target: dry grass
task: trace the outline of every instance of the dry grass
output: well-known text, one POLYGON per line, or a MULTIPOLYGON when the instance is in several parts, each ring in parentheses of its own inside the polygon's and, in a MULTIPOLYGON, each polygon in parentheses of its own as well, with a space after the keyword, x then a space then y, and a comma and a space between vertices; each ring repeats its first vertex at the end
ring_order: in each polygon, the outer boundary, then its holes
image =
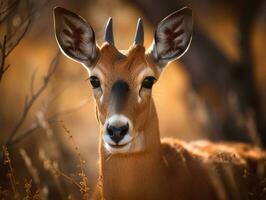
POLYGON ((88 178, 85 173, 84 167, 85 163, 86 163, 84 159, 82 159, 81 154, 79 148, 76 143, 73 136, 70 131, 65 125, 62 120, 61 123, 64 130, 68 137, 69 141, 70 141, 72 146, 74 147, 77 158, 78 156, 79 162, 78 168, 79 170, 78 175, 80 179, 79 186, 80 191, 82 195, 83 199, 88 199, 89 197, 89 193, 88 178))
MULTIPOLYGON (((7 148, 3 146, 3 164, 6 170, 6 175, 8 182, 2 186, 0 184, 0 199, 20 199, 27 200, 48 199, 49 190, 47 186, 42 181, 40 177, 41 169, 35 167, 32 160, 24 149, 19 150, 21 156, 25 163, 25 166, 30 175, 30 178, 23 177, 23 182, 17 178, 15 174, 15 171, 12 165, 12 161, 11 156, 7 148)), ((77 171, 73 173, 66 173, 61 170, 58 161, 50 159, 47 153, 41 148, 39 148, 39 158, 43 165, 43 170, 49 172, 52 177, 52 184, 57 187, 61 194, 65 192, 61 183, 62 180, 67 185, 73 189, 73 193, 64 194, 61 196, 67 196, 68 199, 81 199, 85 200, 89 199, 90 195, 90 190, 88 180, 89 180, 85 172, 85 166, 86 162, 82 157, 78 146, 73 136, 70 131, 66 126, 63 121, 59 121, 70 143, 74 150, 77 160, 78 158, 77 171), (79 194, 78 196, 75 194, 79 194)))

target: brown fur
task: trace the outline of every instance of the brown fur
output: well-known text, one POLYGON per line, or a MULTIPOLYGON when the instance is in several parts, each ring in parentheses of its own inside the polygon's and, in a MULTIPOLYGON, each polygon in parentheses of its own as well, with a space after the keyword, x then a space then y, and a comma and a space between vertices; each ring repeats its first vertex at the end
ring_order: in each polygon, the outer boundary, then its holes
MULTIPOLYGON (((157 114, 152 97, 146 99, 143 104, 137 106, 136 99, 136 93, 132 92, 130 99, 123 113, 127 115, 133 122, 137 130, 142 130, 145 138, 145 151, 137 153, 112 155, 107 153, 100 140, 100 172, 98 183, 92 199, 113 199, 117 200, 122 199, 167 199, 188 200, 203 199, 207 200, 224 199, 266 199, 266 194, 265 190, 266 184, 265 173, 266 153, 259 148, 244 144, 236 143, 213 143, 206 141, 199 141, 187 143, 174 139, 166 139, 160 140, 157 114)), ((149 56, 145 51, 143 47, 139 46, 132 48, 123 55, 110 45, 105 44, 101 49, 101 56, 96 67, 104 74, 105 78, 104 86, 105 98, 101 104, 96 96, 99 120, 103 126, 107 117, 113 114, 109 107, 109 97, 108 93, 113 82, 118 79, 126 80, 129 84, 131 88, 135 88, 139 83, 135 79, 142 68, 149 66, 154 72, 158 79, 160 74, 149 56)))
MULTIPOLYGON (((158 125, 158 119, 152 95, 150 80, 158 79, 164 66, 172 60, 180 58, 187 50, 191 41, 193 24, 192 15, 192 9, 184 8, 171 14, 159 23, 155 33, 154 42, 147 54, 141 42, 135 45, 126 51, 120 52, 106 41, 100 49, 96 44, 93 29, 85 20, 76 14, 58 6, 54 11, 54 17, 57 41, 63 53, 73 60, 82 63, 97 82, 92 81, 93 91, 97 106, 97 117, 102 129, 108 125, 110 117, 122 114, 131 129, 126 133, 129 139, 127 143, 111 148, 108 141, 110 134, 105 130, 101 130, 99 147, 100 159, 100 176, 93 199, 120 200, 140 199, 147 200, 165 199, 188 200, 225 200, 266 199, 266 182, 265 175, 266 153, 258 148, 243 144, 229 143, 213 143, 206 141, 200 141, 188 143, 172 139, 165 139, 161 142, 158 125), (123 107, 117 111, 112 102, 112 88, 114 84, 123 82, 127 88, 127 98, 115 95, 123 101, 123 107)), ((142 35, 142 30, 137 32, 142 35)))

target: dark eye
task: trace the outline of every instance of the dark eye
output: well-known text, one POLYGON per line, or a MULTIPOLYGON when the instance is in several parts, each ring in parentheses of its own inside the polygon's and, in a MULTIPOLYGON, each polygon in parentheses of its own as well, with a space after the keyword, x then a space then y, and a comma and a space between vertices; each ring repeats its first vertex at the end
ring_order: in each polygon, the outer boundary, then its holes
POLYGON ((156 80, 155 77, 151 76, 149 76, 145 78, 142 83, 142 87, 147 89, 151 89, 156 80))
POLYGON ((94 76, 92 76, 88 79, 90 79, 90 82, 92 86, 94 89, 100 87, 100 79, 99 81, 98 77, 94 76))

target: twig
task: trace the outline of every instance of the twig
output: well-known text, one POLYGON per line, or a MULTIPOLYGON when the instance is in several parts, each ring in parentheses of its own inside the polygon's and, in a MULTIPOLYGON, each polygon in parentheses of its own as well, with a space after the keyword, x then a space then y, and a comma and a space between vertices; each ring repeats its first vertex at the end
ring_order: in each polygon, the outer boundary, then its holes
MULTIPOLYGON (((61 176, 62 177, 72 184, 76 186, 76 187, 80 189, 80 186, 78 182, 71 177, 67 175, 61 171, 59 170, 58 165, 56 162, 51 160, 47 157, 45 152, 43 151, 45 150, 40 149, 39 152, 39 156, 40 158, 43 162, 44 168, 52 173, 54 179, 57 180, 57 177, 61 176)), ((61 189, 60 187, 59 189, 61 189)))
POLYGON ((13 8, 14 8, 14 7, 18 1, 19 0, 15 0, 17 1, 12 2, 12 4, 3 10, 0 11, 0 15, 3 15, 4 14, 13 8))
POLYGON ((11 132, 8 138, 5 146, 9 146, 10 143, 13 139, 24 122, 29 112, 33 105, 40 96, 45 90, 47 88, 48 84, 58 65, 58 60, 60 53, 58 53, 54 58, 51 63, 48 72, 48 74, 44 77, 43 82, 43 83, 39 89, 34 93, 32 95, 30 99, 28 99, 28 96, 26 96, 25 101, 24 109, 20 118, 18 122, 14 128, 11 132))
POLYGON ((9 64, 6 68, 5 66, 6 52, 6 44, 7 40, 5 35, 4 38, 3 43, 0 43, 1 56, 0 71, 0 82, 1 82, 3 75, 7 70, 9 68, 9 64))
POLYGON ((17 28, 13 31, 12 30, 10 35, 6 34, 7 35, 8 43, 8 49, 6 51, 6 58, 20 42, 24 37, 29 29, 29 28, 32 23, 32 19, 36 11, 32 11, 17 28), (22 32, 19 36, 19 33, 22 28, 22 32), (18 36, 17 37, 17 38, 14 37, 18 36))
MULTIPOLYGON (((9 143, 9 147, 19 143, 20 142, 26 138, 32 135, 37 129, 41 128, 41 124, 40 124, 37 119, 27 130, 20 134, 9 143)), ((84 100, 86 101, 83 101, 78 105, 75 107, 59 112, 51 116, 46 119, 47 123, 53 123, 57 122, 56 119, 61 116, 69 114, 76 112, 85 106, 88 102, 88 100, 84 100)))
MULTIPOLYGON (((33 21, 33 19, 37 12, 39 11, 49 3, 52 1, 50 0, 46 0, 42 5, 37 8, 33 9, 31 9, 31 11, 21 24, 16 29, 15 31, 11 33, 11 34, 8 38, 7 37, 8 41, 12 41, 11 43, 12 44, 10 48, 7 50, 6 55, 7 57, 11 51, 15 48, 24 37, 33 21), (11 40, 15 39, 13 38, 16 36, 20 29, 22 29, 24 26, 24 29, 21 35, 17 38, 15 42, 11 40)), ((30 8, 33 8, 33 5, 30 5, 30 8)))
POLYGON ((87 200, 89 197, 89 193, 88 195, 89 189, 88 182, 88 178, 85 173, 84 167, 85 163, 85 160, 82 159, 80 151, 73 136, 70 131, 66 126, 63 121, 60 121, 61 125, 68 137, 74 148, 76 154, 79 160, 79 171, 78 175, 80 178, 81 179, 79 183, 80 189, 80 191, 82 195, 82 199, 87 200))
MULTIPOLYGON (((0 83, 4 74, 10 66, 11 65, 9 65, 5 67, 5 60, 6 58, 14 49, 20 42, 24 37, 28 31, 31 24, 32 24, 35 14, 50 2, 52 0, 47 0, 47 1, 37 8, 35 9, 31 9, 30 13, 28 15, 24 20, 15 30, 16 31, 11 31, 11 35, 5 34, 3 44, 1 44, 1 53, 0 74, 0 83)), ((19 1, 15 1, 10 8, 14 9, 19 1)), ((34 7, 32 6, 34 5, 30 5, 30 8, 34 7)))
POLYGON ((32 162, 32 160, 28 154, 25 149, 21 148, 20 147, 19 152, 22 158, 25 163, 25 165, 35 184, 39 187, 40 187, 40 179, 38 171, 36 167, 32 162))
POLYGON ((0 14, 1 19, 0 17, 0 23, 1 23, 8 17, 11 12, 12 14, 12 12, 17 6, 20 0, 16 0, 12 2, 11 5, 10 5, 2 10, 3 3, 1 0, 0 10, 1 8, 0 14))
POLYGON ((37 71, 37 67, 32 74, 30 86, 30 92, 32 98, 34 94, 34 83, 37 71))
POLYGON ((3 155, 4 159, 4 163, 8 168, 9 171, 7 175, 9 179, 12 190, 14 197, 14 199, 19 199, 19 194, 16 187, 18 184, 18 182, 17 182, 15 177, 13 168, 10 157, 8 150, 6 146, 2 146, 3 155))
POLYGON ((72 178, 64 173, 58 169, 57 168, 53 168, 54 172, 59 176, 63 177, 65 179, 69 182, 76 186, 76 187, 80 189, 81 187, 78 182, 77 182, 72 178))

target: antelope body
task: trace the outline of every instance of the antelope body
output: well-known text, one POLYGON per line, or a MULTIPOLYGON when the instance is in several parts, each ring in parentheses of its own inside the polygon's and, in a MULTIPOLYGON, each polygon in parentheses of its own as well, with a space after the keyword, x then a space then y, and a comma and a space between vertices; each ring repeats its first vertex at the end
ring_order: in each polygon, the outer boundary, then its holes
POLYGON ((123 199, 155 199, 200 200, 251 199, 266 199, 265 186, 266 188, 265 172, 266 154, 261 149, 244 144, 230 143, 212 143, 207 141, 185 142, 170 138, 161 141, 159 132, 158 119, 152 95, 152 86, 158 79, 163 69, 170 61, 180 58, 187 50, 190 44, 192 36, 192 11, 188 8, 184 8, 170 15, 160 22, 156 30, 153 43, 147 52, 143 46, 143 29, 142 20, 139 18, 134 44, 127 51, 119 51, 115 47, 112 29, 112 18, 108 21, 105 33, 105 41, 101 47, 96 44, 94 32, 90 25, 81 17, 65 9, 58 7, 54 9, 56 38, 62 52, 71 59, 82 64, 88 71, 97 107, 97 118, 101 126, 99 149, 100 155, 100 173, 98 183, 92 199, 118 200, 123 199))

